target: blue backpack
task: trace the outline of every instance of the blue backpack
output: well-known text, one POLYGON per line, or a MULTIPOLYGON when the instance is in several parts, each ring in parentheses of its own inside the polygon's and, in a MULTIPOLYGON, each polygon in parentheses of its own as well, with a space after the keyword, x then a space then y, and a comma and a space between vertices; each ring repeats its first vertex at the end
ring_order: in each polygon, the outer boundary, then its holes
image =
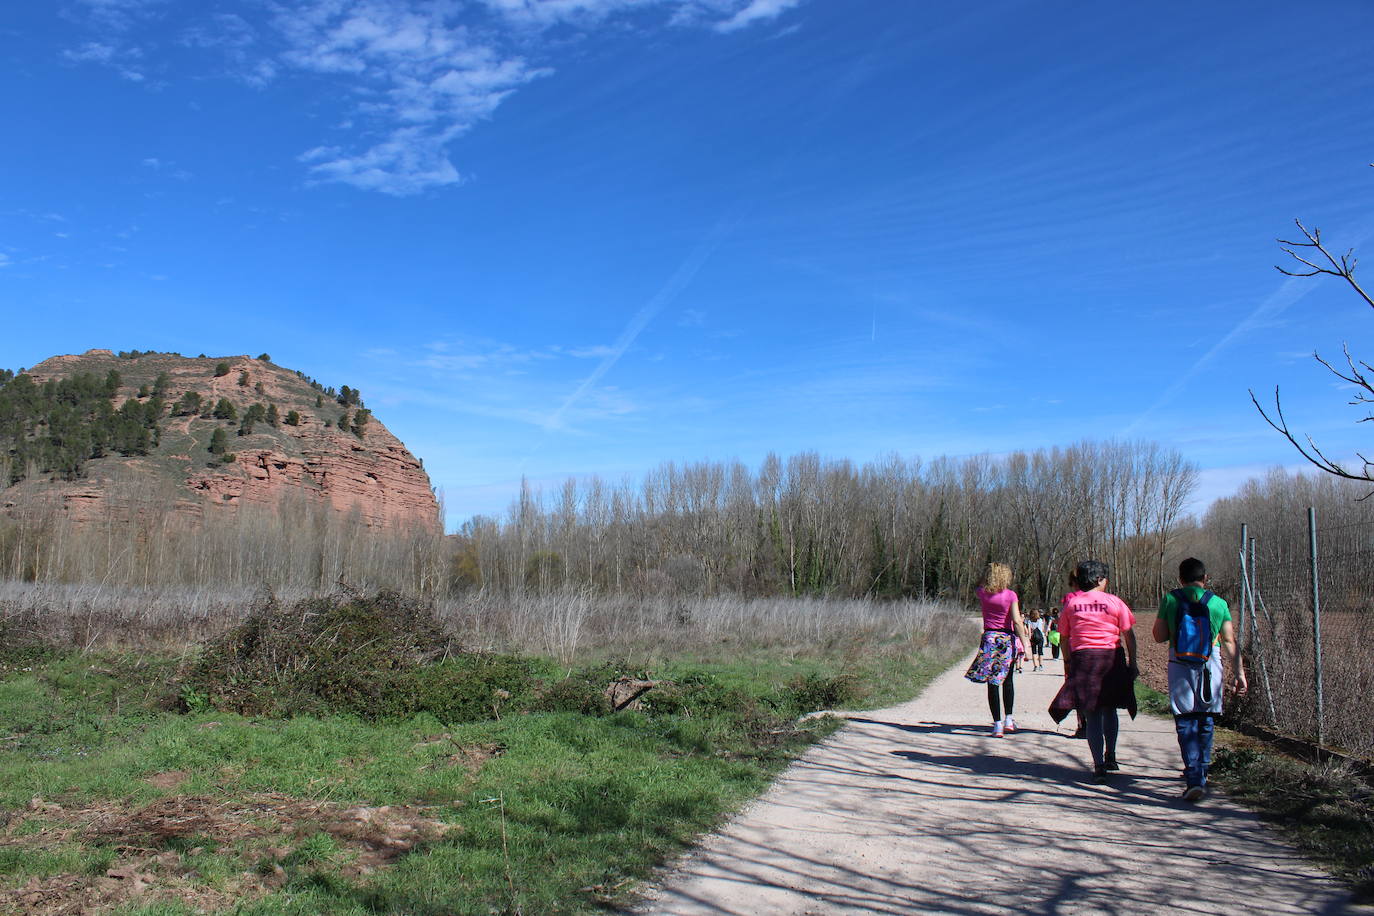
POLYGON ((1200 667, 1206 664, 1211 656, 1215 637, 1208 604, 1215 594, 1209 590, 1205 590, 1198 600, 1191 599, 1191 591, 1185 587, 1171 591, 1178 609, 1174 646, 1176 661, 1194 667, 1200 667))

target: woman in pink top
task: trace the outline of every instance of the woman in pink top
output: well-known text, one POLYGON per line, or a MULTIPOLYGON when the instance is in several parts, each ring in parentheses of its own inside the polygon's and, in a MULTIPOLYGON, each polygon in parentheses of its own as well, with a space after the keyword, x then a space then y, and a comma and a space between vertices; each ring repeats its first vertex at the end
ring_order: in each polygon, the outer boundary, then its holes
POLYGON ((1075 575, 1080 591, 1067 594, 1059 623, 1065 654, 1066 681, 1050 707, 1051 716, 1059 723, 1073 709, 1078 710, 1085 724, 1096 780, 1104 783, 1109 771, 1117 770, 1116 747, 1119 728, 1117 708, 1127 708, 1133 719, 1136 714, 1134 691, 1136 644, 1133 629, 1134 617, 1129 607, 1119 597, 1105 591, 1110 567, 1100 561, 1088 560, 1078 565, 1075 575))
POLYGON ((993 721, 993 737, 1003 737, 1006 732, 1014 732, 1016 727, 1013 717, 1015 642, 1018 635, 1024 644, 1029 642, 1019 608, 1018 595, 1009 587, 1013 578, 1010 568, 1002 563, 988 563, 977 592, 981 607, 984 631, 979 650, 965 675, 969 680, 987 685, 989 707, 993 721))

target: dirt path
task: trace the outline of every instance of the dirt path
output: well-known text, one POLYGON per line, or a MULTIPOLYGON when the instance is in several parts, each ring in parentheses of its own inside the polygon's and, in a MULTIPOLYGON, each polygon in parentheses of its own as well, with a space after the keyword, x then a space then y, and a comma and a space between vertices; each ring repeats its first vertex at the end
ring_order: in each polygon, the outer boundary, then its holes
POLYGON ((1018 733, 1003 739, 991 738, 984 689, 962 679, 962 664, 941 676, 917 700, 886 710, 850 715, 851 725, 803 757, 759 800, 670 871, 635 913, 680 916, 956 913, 1123 914, 1162 913, 1374 913, 1350 904, 1346 892, 1293 852, 1246 810, 1216 795, 1196 806, 1180 801, 1179 758, 1171 721, 1143 716, 1123 722, 1119 754, 1123 770, 1105 787, 1092 783, 1086 742, 1068 738, 1069 729, 1056 729, 1046 710, 1061 681, 1060 662, 1047 661, 1045 671, 1017 676, 1018 733))

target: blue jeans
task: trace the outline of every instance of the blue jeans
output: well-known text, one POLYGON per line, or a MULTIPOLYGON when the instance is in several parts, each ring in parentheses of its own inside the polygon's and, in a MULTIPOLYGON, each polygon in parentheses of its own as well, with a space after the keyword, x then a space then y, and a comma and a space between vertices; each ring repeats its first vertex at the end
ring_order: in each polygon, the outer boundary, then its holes
POLYGON ((1118 714, 1116 708, 1107 708, 1082 713, 1086 728, 1086 735, 1095 768, 1103 765, 1106 757, 1115 757, 1119 728, 1118 714))
POLYGON ((1191 786, 1205 786, 1211 759, 1214 729, 1214 718, 1212 713, 1197 713, 1195 714, 1175 716, 1176 731, 1184 765, 1186 785, 1191 786))

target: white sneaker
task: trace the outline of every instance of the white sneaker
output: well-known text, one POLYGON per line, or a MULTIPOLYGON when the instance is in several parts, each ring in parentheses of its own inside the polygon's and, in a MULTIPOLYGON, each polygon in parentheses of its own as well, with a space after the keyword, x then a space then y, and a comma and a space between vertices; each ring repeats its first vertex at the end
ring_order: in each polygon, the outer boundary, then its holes
POLYGON ((1012 733, 1016 731, 1016 723, 1013 716, 1007 716, 1004 721, 1004 730, 1008 733, 1012 733))
POLYGON ((999 720, 999 721, 993 724, 992 738, 1000 738, 1004 737, 1004 722, 999 720))

